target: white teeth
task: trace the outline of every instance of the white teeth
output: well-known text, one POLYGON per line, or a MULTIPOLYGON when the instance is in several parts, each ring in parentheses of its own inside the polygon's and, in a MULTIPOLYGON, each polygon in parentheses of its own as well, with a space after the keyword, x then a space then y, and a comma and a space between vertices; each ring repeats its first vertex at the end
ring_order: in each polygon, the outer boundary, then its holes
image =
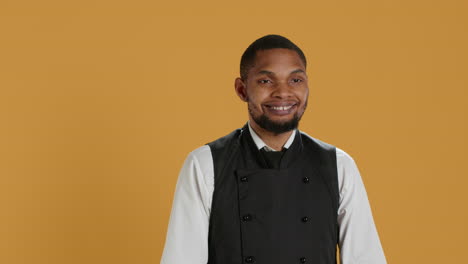
POLYGON ((290 109, 292 106, 292 105, 290 106, 281 106, 277 107, 273 106, 271 108, 275 110, 280 110, 282 111, 290 109))

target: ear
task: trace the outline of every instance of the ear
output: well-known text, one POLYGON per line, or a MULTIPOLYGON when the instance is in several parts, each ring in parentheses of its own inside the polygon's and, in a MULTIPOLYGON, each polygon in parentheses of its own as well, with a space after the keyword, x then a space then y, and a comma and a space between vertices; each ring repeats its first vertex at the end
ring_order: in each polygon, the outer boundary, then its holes
POLYGON ((239 77, 235 79, 235 90, 237 94, 242 101, 247 102, 248 99, 245 82, 240 78, 239 77))

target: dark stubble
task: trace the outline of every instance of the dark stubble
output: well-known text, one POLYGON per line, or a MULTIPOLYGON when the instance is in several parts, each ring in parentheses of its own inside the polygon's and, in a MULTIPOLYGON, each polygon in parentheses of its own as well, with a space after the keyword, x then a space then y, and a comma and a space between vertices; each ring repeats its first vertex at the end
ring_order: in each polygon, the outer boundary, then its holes
MULTIPOLYGON (((283 133, 296 129, 302 116, 298 116, 297 111, 294 115, 292 119, 285 122, 276 122, 270 119, 264 114, 257 116, 253 115, 249 104, 248 108, 249 112, 253 119, 260 127, 277 135, 283 133)), ((307 100, 305 103, 304 113, 307 106, 307 100)))

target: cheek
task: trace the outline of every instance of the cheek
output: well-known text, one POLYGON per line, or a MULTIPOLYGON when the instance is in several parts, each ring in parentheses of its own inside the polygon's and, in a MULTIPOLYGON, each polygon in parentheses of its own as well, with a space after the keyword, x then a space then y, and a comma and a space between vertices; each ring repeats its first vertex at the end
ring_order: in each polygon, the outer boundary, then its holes
POLYGON ((260 105, 267 96, 266 94, 261 92, 262 91, 253 91, 247 94, 247 95, 249 102, 256 105, 260 105))
POLYGON ((261 105, 255 102, 249 100, 248 103, 248 107, 249 109, 257 112, 261 112, 263 111, 261 105))
POLYGON ((307 90, 303 92, 302 92, 296 96, 298 96, 299 99, 300 97, 301 102, 301 106, 299 110, 299 111, 304 112, 307 106, 308 102, 308 90, 307 90))
POLYGON ((308 90, 297 90, 294 94, 294 96, 298 99, 303 103, 307 100, 308 96, 308 90))
POLYGON ((309 92, 308 88, 305 88, 304 91, 301 92, 300 97, 300 99, 301 97, 303 102, 307 101, 309 93, 309 92))
POLYGON ((263 112, 262 104, 262 100, 260 96, 259 98, 259 94, 250 93, 252 94, 248 94, 248 98, 247 102, 248 104, 248 108, 252 111, 259 112, 263 112))

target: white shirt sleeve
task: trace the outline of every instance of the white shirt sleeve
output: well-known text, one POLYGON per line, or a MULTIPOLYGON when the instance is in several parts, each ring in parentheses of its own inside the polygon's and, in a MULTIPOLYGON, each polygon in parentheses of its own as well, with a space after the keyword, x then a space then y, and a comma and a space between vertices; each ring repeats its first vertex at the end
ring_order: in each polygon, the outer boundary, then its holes
POLYGON ((340 204, 338 210, 338 223, 340 227, 339 241, 340 253, 340 262, 343 264, 386 264, 386 260, 375 225, 365 187, 357 167, 352 157, 342 150, 337 148, 337 161, 339 182, 340 204))
POLYGON ((177 181, 167 233, 166 237, 166 241, 161 260, 161 264, 206 264, 208 261, 208 236, 209 218, 211 209, 211 205, 213 182, 213 177, 211 155, 210 148, 206 145, 197 149, 190 153, 184 162, 177 181), (211 179, 205 175, 211 176, 211 179), (199 166, 201 162, 203 166, 199 166))

